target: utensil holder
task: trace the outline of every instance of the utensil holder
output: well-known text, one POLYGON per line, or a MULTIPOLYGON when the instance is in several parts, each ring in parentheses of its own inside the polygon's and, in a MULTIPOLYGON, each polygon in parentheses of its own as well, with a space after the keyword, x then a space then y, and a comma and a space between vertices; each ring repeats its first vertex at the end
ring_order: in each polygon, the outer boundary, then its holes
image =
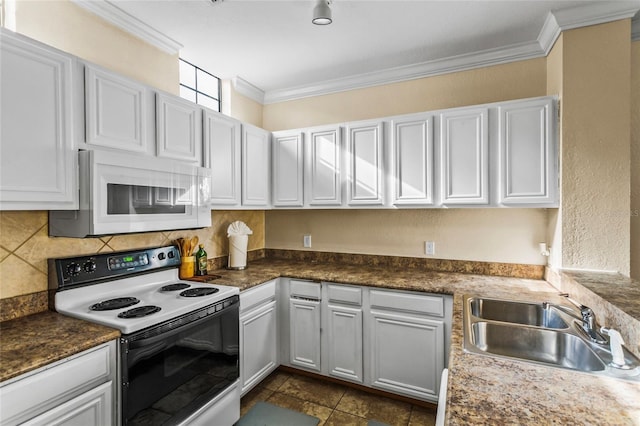
POLYGON ((195 273, 195 256, 186 256, 182 258, 182 262, 179 268, 179 279, 185 279, 193 277, 195 273))

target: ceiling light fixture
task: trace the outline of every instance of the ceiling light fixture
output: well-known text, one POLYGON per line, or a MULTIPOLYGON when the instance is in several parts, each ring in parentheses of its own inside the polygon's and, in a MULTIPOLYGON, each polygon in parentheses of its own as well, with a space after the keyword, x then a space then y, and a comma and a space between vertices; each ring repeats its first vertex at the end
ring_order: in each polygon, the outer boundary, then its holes
POLYGON ((331 0, 318 0, 313 10, 313 16, 312 23, 318 25, 327 25, 332 23, 332 13, 330 7, 331 0))

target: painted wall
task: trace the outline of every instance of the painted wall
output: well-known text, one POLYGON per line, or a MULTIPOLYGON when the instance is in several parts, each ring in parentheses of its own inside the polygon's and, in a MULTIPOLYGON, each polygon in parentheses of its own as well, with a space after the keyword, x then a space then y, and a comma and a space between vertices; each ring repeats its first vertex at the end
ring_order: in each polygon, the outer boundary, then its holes
POLYGON ((380 117, 507 100, 545 95, 546 88, 546 58, 529 60, 489 67, 385 85, 273 104, 264 105, 263 127, 272 131, 380 117))
POLYGON ((67 0, 46 1, 16 0, 16 31, 39 41, 155 87, 176 95, 179 90, 179 78, 178 55, 171 55, 119 29, 67 0))
MULTIPOLYGON (((547 211, 542 209, 449 209, 445 210, 373 210, 297 211, 266 211, 266 244, 267 248, 302 249, 302 234, 311 233, 313 242, 312 250, 378 254, 391 254, 424 258, 424 241, 433 240, 436 244, 436 258, 536 264, 546 264, 546 258, 540 256, 537 243, 546 239, 547 211)), ((547 91, 546 70, 546 59, 542 58, 410 81, 264 106, 264 128, 276 130, 388 116, 392 115, 545 95, 547 91)))
POLYGON ((562 267, 567 268, 610 270, 630 275, 630 88, 631 70, 630 19, 610 23, 571 30, 563 33, 562 86, 562 206, 560 217, 562 238, 562 267))
POLYGON ((630 216, 631 236, 631 277, 640 281, 640 41, 632 42, 631 49, 631 212, 630 216))

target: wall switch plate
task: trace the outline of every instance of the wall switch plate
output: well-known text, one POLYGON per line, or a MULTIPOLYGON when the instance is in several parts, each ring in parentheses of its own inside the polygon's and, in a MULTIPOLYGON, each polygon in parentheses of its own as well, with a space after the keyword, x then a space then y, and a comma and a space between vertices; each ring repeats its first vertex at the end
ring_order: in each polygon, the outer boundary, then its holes
POLYGON ((306 248, 311 248, 312 244, 311 239, 311 235, 304 235, 303 240, 303 246, 306 248))
POLYGON ((425 254, 428 255, 435 255, 435 242, 431 241, 426 241, 425 244, 425 254))

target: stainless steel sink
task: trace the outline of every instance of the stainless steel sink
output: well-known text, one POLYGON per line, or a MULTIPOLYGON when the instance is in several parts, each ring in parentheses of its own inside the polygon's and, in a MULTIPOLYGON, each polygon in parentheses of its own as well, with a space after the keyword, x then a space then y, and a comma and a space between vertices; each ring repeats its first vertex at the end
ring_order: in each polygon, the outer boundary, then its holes
POLYGON ((569 333, 541 328, 523 327, 497 323, 482 322, 473 323, 471 329, 471 342, 478 351, 491 354, 522 359, 580 371, 605 371, 605 365, 581 338, 569 333))
POLYGON ((565 329, 569 327, 559 312, 550 305, 537 304, 502 300, 477 298, 470 298, 467 303, 469 303, 469 309, 472 315, 479 318, 494 321, 513 323, 535 326, 556 329, 565 329))
POLYGON ((625 365, 621 367, 612 362, 612 355, 607 341, 592 340, 583 330, 581 316, 573 307, 550 303, 534 303, 511 300, 492 299, 468 295, 464 299, 463 319, 464 323, 464 351, 489 356, 505 357, 538 364, 627 379, 640 382, 640 360, 624 348, 625 365))

